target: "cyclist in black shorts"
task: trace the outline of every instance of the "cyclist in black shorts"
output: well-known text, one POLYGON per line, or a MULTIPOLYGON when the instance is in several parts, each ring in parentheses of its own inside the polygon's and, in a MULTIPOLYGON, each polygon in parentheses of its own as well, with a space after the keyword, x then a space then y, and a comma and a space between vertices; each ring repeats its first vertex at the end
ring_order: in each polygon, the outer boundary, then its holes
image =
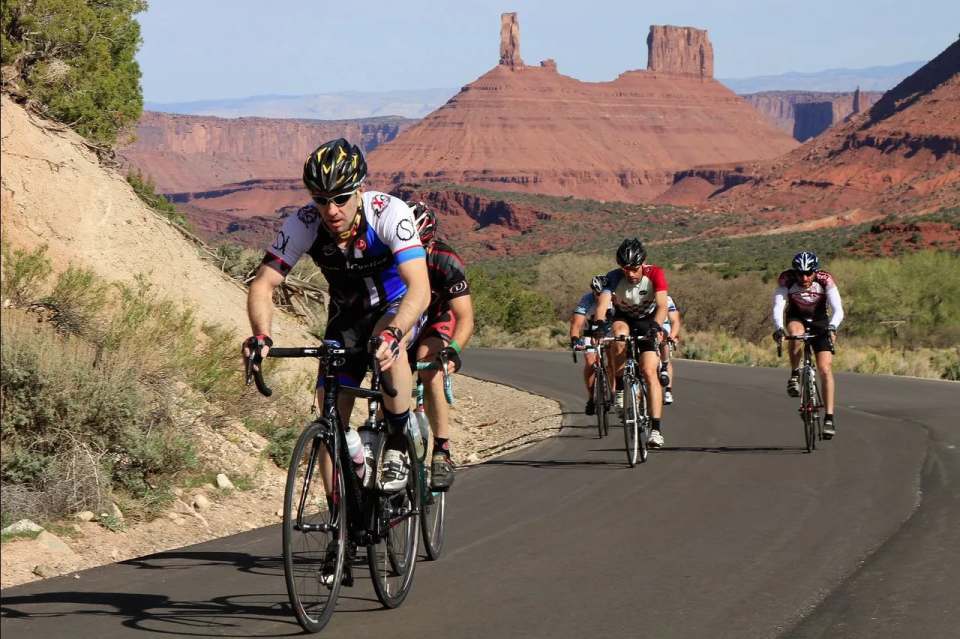
MULTIPOLYGON (((598 300, 598 308, 605 308, 612 300, 615 308, 611 330, 615 336, 631 335, 651 338, 637 343, 641 370, 644 382, 651 419, 651 431, 647 444, 652 448, 660 448, 663 444, 661 416, 663 399, 658 374, 659 363, 658 344, 661 334, 661 327, 668 315, 667 283, 661 267, 646 264, 647 252, 639 239, 624 239, 615 255, 620 268, 607 273, 607 283, 598 300)), ((623 410, 623 369, 625 362, 625 343, 615 341, 612 348, 617 375, 616 380, 616 401, 618 409, 623 410)))
MULTIPOLYGON (((381 369, 399 393, 393 398, 384 395, 384 414, 394 427, 395 438, 385 454, 382 477, 385 490, 396 490, 406 484, 409 465, 399 449, 408 418, 412 384, 406 352, 429 301, 430 287, 424 250, 419 238, 411 210, 403 201, 384 193, 362 189, 368 169, 361 150, 342 138, 322 144, 305 161, 302 178, 314 201, 287 218, 266 255, 248 294, 248 314, 254 336, 245 341, 244 354, 254 350, 264 357, 273 343, 270 337, 273 309, 273 293, 301 257, 308 254, 320 268, 329 285, 328 319, 324 339, 337 341, 347 348, 366 345, 374 335, 383 339, 376 353, 381 369)), ((342 384, 357 386, 363 379, 370 357, 351 356, 340 372, 342 384)), ((348 431, 354 398, 340 395, 340 414, 348 431)), ((318 401, 322 401, 322 389, 318 389, 318 401)))
MULTIPOLYGON (((820 270, 817 256, 810 252, 802 252, 793 257, 792 268, 781 273, 775 293, 773 317, 776 330, 773 336, 776 341, 786 335, 802 335, 805 331, 805 320, 809 321, 811 332, 820 334, 812 342, 826 410, 824 421, 823 434, 825 439, 832 439, 835 434, 834 414, 835 388, 832 372, 833 343, 836 339, 836 331, 844 316, 838 287, 830 274, 820 270), (827 308, 828 302, 832 312, 828 321, 827 308), (783 323, 786 314, 786 327, 783 323)), ((793 340, 787 347, 792 369, 786 390, 791 397, 799 397, 801 393, 798 369, 802 355, 802 344, 793 340)))
MULTIPOLYGON (((472 337, 474 326, 474 312, 465 268, 461 259, 451 246, 436 237, 438 221, 434 213, 422 202, 408 202, 414 213, 419 236, 425 248, 431 291, 431 301, 426 314, 426 322, 414 347, 416 351, 415 361, 432 361, 442 352, 447 356, 449 373, 456 373, 461 367, 460 353, 472 337)), ((442 373, 438 371, 422 371, 420 375, 424 383, 424 404, 434 436, 432 463, 432 489, 445 491, 453 484, 455 471, 451 458, 449 408, 443 396, 442 373)))

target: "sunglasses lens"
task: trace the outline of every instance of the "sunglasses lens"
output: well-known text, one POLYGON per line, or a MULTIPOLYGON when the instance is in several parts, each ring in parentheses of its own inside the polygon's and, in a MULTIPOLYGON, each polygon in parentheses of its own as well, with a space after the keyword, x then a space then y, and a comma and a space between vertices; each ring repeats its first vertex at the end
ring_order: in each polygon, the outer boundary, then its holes
POLYGON ((351 192, 349 193, 343 194, 331 197, 318 195, 311 195, 311 199, 320 207, 326 207, 331 200, 338 206, 342 206, 348 202, 355 192, 351 192))

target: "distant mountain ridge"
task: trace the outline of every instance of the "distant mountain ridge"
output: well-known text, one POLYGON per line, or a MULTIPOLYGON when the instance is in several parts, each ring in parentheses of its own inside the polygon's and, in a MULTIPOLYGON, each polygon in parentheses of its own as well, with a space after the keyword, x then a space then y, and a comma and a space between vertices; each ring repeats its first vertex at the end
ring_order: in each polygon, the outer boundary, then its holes
POLYGON ((265 95, 242 98, 215 99, 177 103, 145 102, 145 109, 160 112, 194 115, 204 115, 230 118, 250 116, 290 119, 344 120, 388 116, 398 116, 414 119, 423 117, 443 104, 458 92, 460 88, 437 88, 433 89, 368 92, 351 91, 295 96, 265 95))
POLYGON ((718 80, 732 90, 740 94, 756 93, 766 91, 782 91, 787 90, 804 91, 847 92, 855 90, 858 86, 863 91, 885 91, 890 89, 925 65, 926 61, 911 61, 895 65, 877 66, 859 69, 838 68, 808 73, 792 72, 776 75, 723 79, 718 80))

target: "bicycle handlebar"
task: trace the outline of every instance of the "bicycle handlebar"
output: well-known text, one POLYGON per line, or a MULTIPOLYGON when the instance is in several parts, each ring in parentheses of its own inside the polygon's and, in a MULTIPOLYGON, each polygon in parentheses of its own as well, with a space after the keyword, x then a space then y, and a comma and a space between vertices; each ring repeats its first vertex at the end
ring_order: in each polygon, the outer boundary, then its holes
MULTIPOLYGON (((783 341, 795 341, 806 342, 819 337, 828 332, 823 331, 818 333, 806 333, 799 335, 782 335, 777 341, 777 350, 778 358, 782 357, 782 345, 783 341)), ((835 355, 835 351, 832 338, 830 341, 830 352, 835 355)))
MULTIPOLYGON (((332 347, 325 344, 321 346, 305 347, 281 347, 271 348, 266 357, 271 358, 296 358, 364 355, 368 354, 366 347, 356 347, 352 348, 332 347)), ((266 397, 270 397, 273 392, 264 382, 262 371, 254 368, 255 354, 252 350, 246 361, 246 382, 248 386, 252 377, 259 392, 266 397)), ((379 360, 373 357, 372 361, 374 372, 372 387, 375 391, 377 386, 381 386, 384 393, 391 398, 397 396, 397 391, 386 378, 381 378, 379 360)))
POLYGON ((453 405, 454 399, 452 389, 452 380, 450 375, 447 370, 446 363, 446 357, 442 357, 443 362, 416 362, 415 371, 432 370, 441 370, 443 375, 443 386, 445 398, 448 404, 453 405))

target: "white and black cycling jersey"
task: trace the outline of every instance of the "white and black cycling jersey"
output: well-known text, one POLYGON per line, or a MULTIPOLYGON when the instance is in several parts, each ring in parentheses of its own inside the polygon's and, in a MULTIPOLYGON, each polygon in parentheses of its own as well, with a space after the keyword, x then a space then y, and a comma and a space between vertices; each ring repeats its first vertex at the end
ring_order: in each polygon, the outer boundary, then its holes
POLYGON ((263 260, 266 265, 286 276, 304 253, 310 255, 328 281, 331 309, 372 310, 380 310, 399 299, 406 293, 406 287, 398 273, 397 266, 406 261, 426 256, 415 226, 412 211, 401 199, 376 191, 367 191, 360 195, 361 214, 350 244, 344 250, 337 245, 337 238, 324 226, 314 203, 308 204, 286 219, 263 260))

